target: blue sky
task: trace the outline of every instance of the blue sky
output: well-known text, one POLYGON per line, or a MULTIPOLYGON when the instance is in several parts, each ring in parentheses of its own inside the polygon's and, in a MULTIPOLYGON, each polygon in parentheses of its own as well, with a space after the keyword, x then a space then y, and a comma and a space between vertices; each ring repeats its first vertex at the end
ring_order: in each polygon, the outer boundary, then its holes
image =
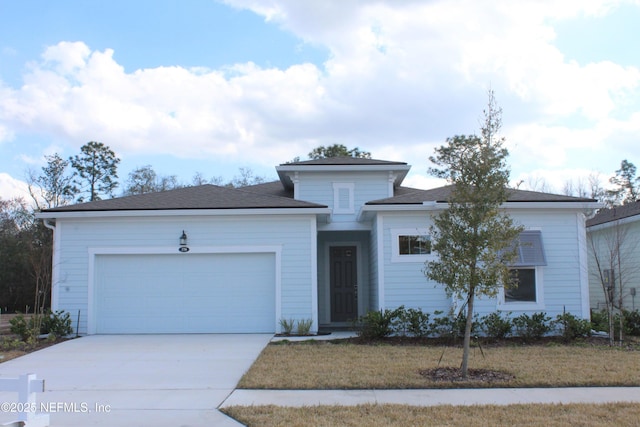
POLYGON ((640 50, 636 46, 640 36, 640 1, 524 0, 519 2, 460 0, 435 1, 275 0, 179 1, 175 0, 95 1, 0 0, 0 197, 7 198, 23 193, 27 170, 39 171, 47 153, 73 157, 87 141, 98 140, 111 147, 122 160, 119 170, 121 183, 135 167, 150 165, 161 175, 175 175, 187 183, 197 171, 206 177, 232 178, 243 167, 269 179, 275 179, 274 166, 307 153, 316 146, 340 143, 370 151, 374 158, 407 161, 414 167, 404 184, 424 188, 440 184, 427 175, 429 155, 451 135, 476 133, 490 87, 504 111, 503 130, 511 156, 512 179, 527 188, 560 192, 567 181, 585 184, 591 174, 605 183, 624 158, 640 166, 640 50))

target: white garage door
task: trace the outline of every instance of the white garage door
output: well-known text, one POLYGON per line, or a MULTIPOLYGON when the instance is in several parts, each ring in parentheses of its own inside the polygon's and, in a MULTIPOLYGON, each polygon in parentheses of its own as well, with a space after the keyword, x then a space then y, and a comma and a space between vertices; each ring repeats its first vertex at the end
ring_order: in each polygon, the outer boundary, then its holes
POLYGON ((96 332, 100 334, 145 333, 273 333, 275 328, 275 254, 194 254, 148 255, 99 255, 96 260, 97 282, 95 294, 96 322, 96 332))

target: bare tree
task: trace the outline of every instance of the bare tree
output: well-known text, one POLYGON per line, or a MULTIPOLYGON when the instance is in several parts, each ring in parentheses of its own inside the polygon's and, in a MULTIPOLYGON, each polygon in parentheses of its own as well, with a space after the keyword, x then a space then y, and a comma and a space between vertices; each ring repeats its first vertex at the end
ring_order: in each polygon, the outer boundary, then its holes
POLYGON ((622 345, 624 338, 624 317, 622 312, 626 309, 625 304, 626 299, 631 293, 631 284, 636 283, 640 277, 640 265, 634 255, 638 247, 638 239, 633 237, 630 232, 632 224, 626 223, 620 220, 600 224, 600 228, 592 228, 588 234, 588 244, 594 267, 590 273, 601 285, 604 297, 609 326, 609 339, 612 346, 615 341, 615 327, 614 322, 617 314, 619 321, 619 328, 618 343, 622 345))

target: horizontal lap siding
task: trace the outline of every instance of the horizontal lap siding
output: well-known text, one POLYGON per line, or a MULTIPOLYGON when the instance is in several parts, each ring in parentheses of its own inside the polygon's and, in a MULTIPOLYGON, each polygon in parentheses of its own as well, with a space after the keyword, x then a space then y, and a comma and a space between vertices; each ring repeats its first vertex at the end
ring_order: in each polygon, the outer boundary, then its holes
POLYGON ((334 173, 328 178, 326 173, 300 173, 299 192, 298 199, 327 205, 330 209, 334 208, 334 196, 333 183, 354 183, 354 214, 338 214, 333 216, 332 220, 336 222, 350 222, 355 221, 361 206, 370 201, 389 197, 389 187, 388 174, 385 172, 372 172, 355 174, 345 173, 334 173))
POLYGON ((385 308, 393 308, 403 305, 407 308, 418 308, 426 312, 433 312, 437 310, 448 310, 450 306, 450 300, 446 295, 443 286, 428 279, 423 272, 424 262, 391 262, 392 252, 391 229, 428 228, 432 221, 427 213, 398 213, 396 214, 382 215, 384 233, 383 237, 384 249, 384 274, 385 308))
MULTIPOLYGON (((625 298, 622 303, 626 309, 632 310, 640 308, 640 216, 632 222, 617 225, 613 223, 606 224, 606 228, 596 228, 596 230, 589 230, 590 239, 593 239, 594 250, 588 240, 589 250, 589 268, 590 304, 592 309, 605 308, 605 302, 604 293, 594 254, 595 249, 601 264, 601 270, 610 269, 611 258, 609 254, 610 248, 618 246, 615 242, 620 242, 621 263, 620 270, 623 276, 622 280, 625 298), (635 288, 637 293, 635 298, 630 295, 630 288, 635 288)), ((616 277, 616 285, 619 286, 619 277, 616 277)), ((616 271, 616 276, 621 275, 616 271)))
POLYGON ((80 334, 87 331, 89 257, 88 248, 121 247, 142 247, 147 248, 175 246, 177 251, 179 244, 178 240, 183 229, 187 233, 189 247, 229 247, 282 246, 281 306, 283 317, 312 318, 311 291, 312 282, 311 265, 311 230, 316 216, 288 215, 259 216, 159 218, 126 218, 95 220, 80 219, 68 220, 58 220, 59 255, 58 272, 59 276, 57 308, 70 312, 75 320, 80 309, 80 334))
MULTIPOLYGON (((517 223, 529 228, 541 230, 547 261, 547 266, 542 267, 544 290, 544 309, 535 311, 545 311, 554 317, 565 309, 578 316, 582 316, 580 272, 580 257, 578 239, 580 215, 575 211, 561 210, 550 213, 546 213, 533 210, 527 211, 518 210, 509 213, 517 223)), ((431 312, 438 310, 447 311, 451 306, 451 301, 446 295, 443 285, 428 280, 422 271, 424 267, 424 262, 392 262, 391 229, 428 228, 431 224, 430 214, 426 213, 396 213, 383 215, 384 273, 385 307, 390 308, 400 306, 420 308, 424 311, 431 312)), ((497 307, 497 298, 481 297, 475 311, 482 315, 495 311, 497 307)), ((503 305, 501 309, 508 312, 508 305, 503 305)), ((522 313, 513 311, 515 315, 522 313)))

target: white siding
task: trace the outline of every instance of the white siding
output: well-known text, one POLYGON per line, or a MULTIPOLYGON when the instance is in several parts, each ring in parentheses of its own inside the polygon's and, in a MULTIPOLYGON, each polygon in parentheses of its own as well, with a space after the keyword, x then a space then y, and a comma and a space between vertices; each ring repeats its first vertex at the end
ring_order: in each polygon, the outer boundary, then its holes
POLYGON ((56 260, 57 280, 54 284, 54 309, 61 309, 70 312, 74 320, 80 310, 79 333, 87 333, 87 318, 89 294, 89 284, 95 281, 89 275, 90 251, 99 252, 101 248, 136 248, 138 254, 140 249, 148 248, 149 253, 156 253, 161 248, 178 248, 178 240, 183 229, 187 232, 189 245, 194 251, 198 248, 230 248, 235 251, 258 246, 276 246, 281 248, 281 265, 277 267, 281 273, 281 299, 276 302, 277 316, 286 318, 303 319, 314 318, 315 309, 312 303, 313 276, 312 271, 312 261, 315 249, 312 245, 312 236, 316 231, 310 229, 310 221, 315 225, 315 215, 274 215, 256 216, 241 215, 237 216, 193 217, 167 217, 92 219, 73 219, 58 220, 56 233, 60 249, 59 256, 56 260))

